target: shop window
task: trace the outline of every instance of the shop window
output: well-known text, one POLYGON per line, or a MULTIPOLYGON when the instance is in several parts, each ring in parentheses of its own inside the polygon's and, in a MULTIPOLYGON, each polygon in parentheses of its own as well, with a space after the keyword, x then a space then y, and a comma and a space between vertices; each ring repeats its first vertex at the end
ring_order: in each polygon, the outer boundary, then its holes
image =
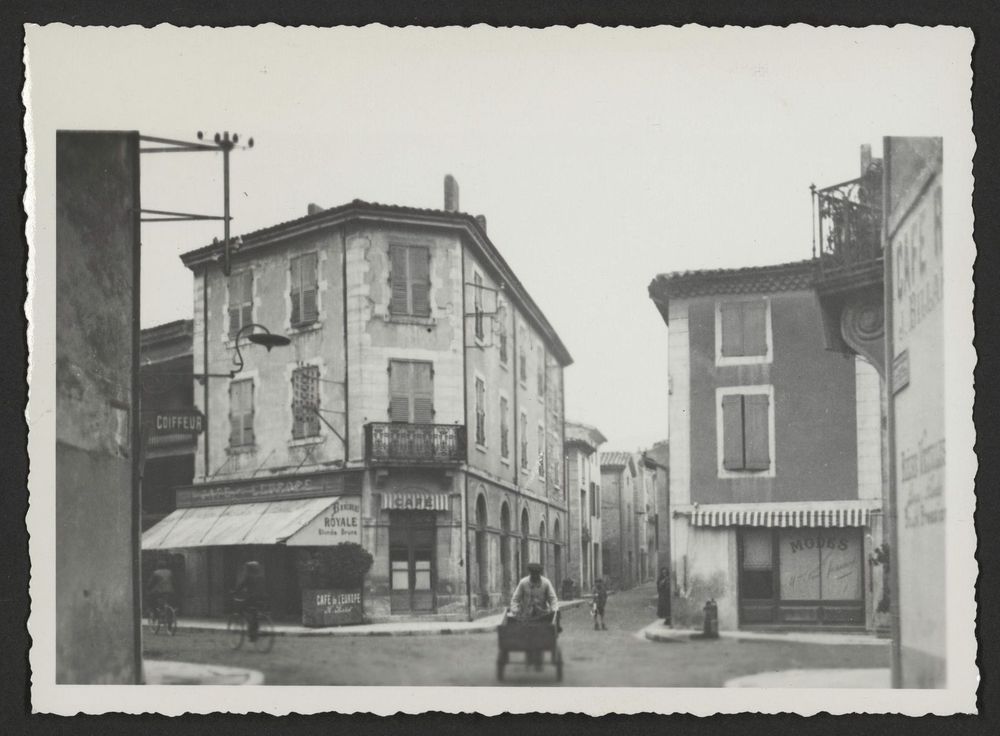
POLYGON ((430 249, 425 246, 390 245, 390 273, 391 293, 390 312, 394 315, 406 315, 422 317, 430 316, 430 249))
POLYGON ((741 598, 766 600, 774 598, 774 578, 773 537, 770 529, 747 529, 741 534, 742 548, 741 575, 741 598))
POLYGON ((718 305, 718 326, 720 337, 718 342, 719 356, 723 358, 764 357, 768 356, 768 332, 767 328, 768 310, 768 302, 763 299, 748 301, 723 302, 718 305))
POLYGON ((230 383, 230 422, 231 426, 230 445, 234 447, 252 446, 255 442, 254 431, 254 385, 252 379, 244 379, 230 383))
POLYGON ((294 370, 292 376, 293 402, 292 406, 293 416, 293 438, 298 439, 318 436, 320 432, 320 421, 319 417, 320 403, 320 378, 318 366, 304 366, 294 370))
POLYGON ((433 367, 431 362, 391 360, 389 365, 390 391, 389 416, 391 422, 408 423, 432 423, 434 414, 433 403, 433 367))
POLYGON ((290 259, 291 301, 291 317, 290 322, 293 327, 309 325, 315 322, 318 318, 318 253, 309 253, 290 259))
POLYGON ((233 340, 242 328, 252 323, 253 297, 253 274, 250 269, 230 274, 228 284, 229 337, 233 340))
POLYGON ((780 587, 782 600, 840 600, 845 601, 856 600, 862 598, 861 563, 861 536, 853 529, 781 529, 779 536, 780 587))
POLYGON ((722 416, 722 468, 728 471, 768 471, 771 467, 770 448, 771 414, 769 394, 763 393, 731 394, 723 395, 721 400, 722 416))

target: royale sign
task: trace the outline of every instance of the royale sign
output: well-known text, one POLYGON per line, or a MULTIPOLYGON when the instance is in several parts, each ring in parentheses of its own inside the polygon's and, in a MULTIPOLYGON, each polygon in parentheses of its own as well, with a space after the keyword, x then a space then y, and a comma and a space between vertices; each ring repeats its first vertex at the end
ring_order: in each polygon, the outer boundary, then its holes
POLYGON ((349 496, 336 499, 330 506, 286 542, 290 546, 331 546, 348 542, 361 544, 361 497, 349 496))

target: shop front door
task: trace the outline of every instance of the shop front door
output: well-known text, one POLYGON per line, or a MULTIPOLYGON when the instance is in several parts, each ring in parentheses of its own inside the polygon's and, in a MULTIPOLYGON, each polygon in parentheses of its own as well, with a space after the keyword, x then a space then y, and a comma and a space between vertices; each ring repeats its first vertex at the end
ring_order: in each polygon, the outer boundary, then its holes
POLYGON ((435 608, 434 583, 436 572, 435 537, 435 520, 432 512, 409 512, 393 511, 390 517, 390 599, 392 613, 434 612, 435 608))

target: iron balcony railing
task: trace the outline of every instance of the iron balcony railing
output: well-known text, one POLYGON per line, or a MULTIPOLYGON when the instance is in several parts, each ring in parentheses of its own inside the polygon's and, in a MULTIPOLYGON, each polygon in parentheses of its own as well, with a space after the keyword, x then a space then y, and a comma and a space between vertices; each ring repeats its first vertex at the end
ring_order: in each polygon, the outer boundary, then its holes
POLYGON ((856 179, 821 189, 812 188, 814 220, 813 258, 818 260, 821 277, 830 277, 872 267, 881 259, 882 195, 882 167, 874 164, 865 175, 856 179))
POLYGON ((455 464, 466 461, 466 429, 464 425, 415 424, 402 423, 369 423, 365 425, 366 459, 371 464, 455 464))

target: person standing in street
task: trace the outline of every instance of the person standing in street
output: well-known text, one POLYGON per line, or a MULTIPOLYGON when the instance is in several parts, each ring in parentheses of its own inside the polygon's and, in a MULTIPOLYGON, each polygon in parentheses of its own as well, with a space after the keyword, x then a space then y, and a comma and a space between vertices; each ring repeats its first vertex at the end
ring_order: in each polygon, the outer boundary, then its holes
POLYGON ((595 589, 593 593, 592 600, 594 623, 594 630, 607 630, 604 617, 608 594, 603 578, 598 578, 595 584, 595 589))
POLYGON ((665 625, 670 625, 671 613, 671 593, 669 573, 667 567, 662 567, 657 582, 658 599, 657 616, 663 618, 665 625))

